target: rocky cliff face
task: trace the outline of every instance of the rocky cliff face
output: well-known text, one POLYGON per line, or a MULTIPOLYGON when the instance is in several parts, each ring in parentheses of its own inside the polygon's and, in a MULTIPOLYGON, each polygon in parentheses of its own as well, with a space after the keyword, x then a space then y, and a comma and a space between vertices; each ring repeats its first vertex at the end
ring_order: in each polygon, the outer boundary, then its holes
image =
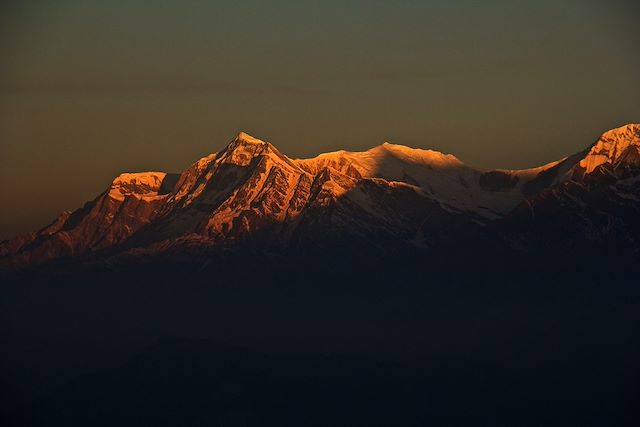
POLYGON ((538 168, 523 170, 479 171, 465 165, 455 156, 386 143, 364 152, 337 152, 324 154, 312 159, 290 159, 269 143, 241 133, 223 150, 200 159, 180 175, 161 172, 128 173, 118 176, 104 193, 74 212, 65 212, 50 225, 35 233, 0 244, 1 263, 6 268, 28 266, 60 258, 123 253, 156 253, 185 244, 211 248, 251 248, 270 251, 338 247, 357 247, 386 251, 410 247, 433 248, 455 236, 495 229, 514 247, 528 246, 535 239, 556 240, 565 233, 585 239, 622 240, 637 249, 639 223, 637 215, 640 204, 640 125, 629 125, 608 132, 585 151, 538 168))

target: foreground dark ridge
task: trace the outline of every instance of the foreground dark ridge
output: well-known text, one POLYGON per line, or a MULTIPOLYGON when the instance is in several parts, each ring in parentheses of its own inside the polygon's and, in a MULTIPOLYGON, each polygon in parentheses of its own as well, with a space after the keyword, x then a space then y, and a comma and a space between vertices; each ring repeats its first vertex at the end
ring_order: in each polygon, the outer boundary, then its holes
POLYGON ((50 225, 37 232, 1 243, 0 264, 3 269, 16 269, 66 259, 118 260, 190 250, 203 254, 226 249, 281 253, 352 247, 367 252, 430 250, 454 243, 490 234, 491 244, 518 250, 531 250, 541 243, 565 247, 569 238, 578 247, 607 245, 633 252, 638 250, 640 222, 636 219, 640 201, 640 125, 632 124, 608 131, 584 151, 534 169, 478 171, 451 155, 386 143, 364 152, 333 151, 311 159, 290 159, 271 144, 241 133, 223 150, 200 159, 180 175, 161 172, 125 173, 117 177, 106 191, 74 212, 65 212, 50 225))

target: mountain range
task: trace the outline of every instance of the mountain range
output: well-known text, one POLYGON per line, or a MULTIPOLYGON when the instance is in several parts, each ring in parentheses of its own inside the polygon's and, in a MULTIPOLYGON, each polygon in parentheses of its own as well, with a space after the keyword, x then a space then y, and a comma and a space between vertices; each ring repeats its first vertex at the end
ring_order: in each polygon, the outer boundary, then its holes
POLYGON ((363 152, 338 151, 307 159, 291 159, 269 143, 240 132, 223 150, 196 161, 182 173, 151 172, 119 174, 102 194, 73 212, 65 212, 43 230, 0 243, 0 331, 6 351, 0 352, 0 377, 5 385, 0 405, 2 425, 66 426, 157 425, 345 425, 636 426, 637 422, 640 344, 640 289, 637 285, 640 233, 640 125, 632 124, 608 131, 582 151, 539 168, 480 171, 447 154, 386 143, 363 152))
POLYGON ((99 263, 184 252, 200 254, 204 258, 213 251, 250 251, 273 254, 325 252, 329 250, 353 250, 386 254, 409 250, 430 251, 453 246, 490 246, 523 253, 540 250, 558 252, 596 248, 637 254, 640 246, 640 124, 630 124, 606 132, 583 151, 551 163, 531 169, 482 171, 466 165, 453 155, 387 143, 362 152, 336 151, 308 159, 293 159, 280 152, 274 145, 241 132, 222 150, 199 159, 180 174, 161 172, 122 173, 98 196, 73 212, 65 212, 39 231, 0 243, 0 267, 8 270, 71 260, 99 263))

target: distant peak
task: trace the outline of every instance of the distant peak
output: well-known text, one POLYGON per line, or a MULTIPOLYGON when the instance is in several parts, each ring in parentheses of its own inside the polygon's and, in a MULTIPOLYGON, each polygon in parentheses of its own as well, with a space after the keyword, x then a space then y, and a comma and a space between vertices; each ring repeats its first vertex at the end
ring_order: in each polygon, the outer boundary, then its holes
POLYGON ((265 144, 267 143, 246 133, 241 131, 237 135, 234 141, 246 143, 251 144, 265 144))
POLYGON ((139 173, 122 173, 113 180, 109 190, 109 196, 114 199, 123 200, 126 195, 156 195, 160 189, 167 173, 163 172, 141 172, 139 173))
POLYGON ((166 176, 166 172, 156 172, 155 171, 151 172, 123 173, 122 173, 115 178, 112 183, 112 186, 116 186, 122 184, 134 183, 137 184, 152 184, 162 180, 166 176))
POLYGON ((640 124, 628 124, 605 132, 591 148, 588 153, 580 162, 580 166, 584 169, 586 173, 590 173, 601 165, 609 163, 615 163, 624 158, 631 152, 636 153, 640 153, 640 124))
POLYGON ((387 151, 398 157, 405 159, 424 161, 429 163, 433 162, 440 163, 452 163, 463 164, 456 156, 450 154, 446 154, 439 151, 428 149, 414 148, 403 145, 390 143, 385 141, 384 143, 370 150, 370 151, 381 150, 387 151))
POLYGON ((222 162, 235 164, 241 166, 248 166, 254 158, 258 157, 271 156, 279 157, 281 159, 286 159, 286 156, 283 155, 270 143, 254 137, 244 132, 240 132, 228 145, 225 150, 220 153, 218 157, 222 162))
POLYGON ((602 135, 602 138, 612 138, 630 136, 636 136, 640 135, 640 124, 630 123, 610 130, 606 132, 602 135))

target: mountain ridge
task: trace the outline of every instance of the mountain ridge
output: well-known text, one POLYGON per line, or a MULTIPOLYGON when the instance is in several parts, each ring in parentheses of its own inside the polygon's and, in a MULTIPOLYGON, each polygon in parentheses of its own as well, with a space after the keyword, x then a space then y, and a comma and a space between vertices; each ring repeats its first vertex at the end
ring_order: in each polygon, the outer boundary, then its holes
POLYGON ((499 169, 484 171, 470 167, 451 154, 385 143, 361 152, 337 151, 306 159, 290 159, 270 143, 241 132, 222 150, 200 158, 179 175, 162 172, 124 173, 115 178, 105 192, 72 213, 65 212, 50 225, 36 232, 0 243, 0 266, 12 269, 39 264, 58 259, 80 257, 105 251, 122 253, 136 249, 173 247, 185 241, 199 241, 205 247, 232 248, 247 245, 275 252, 299 248, 357 244, 394 250, 400 247, 433 247, 453 233, 457 234, 520 215, 557 193, 555 203, 566 203, 581 187, 609 188, 607 196, 626 209, 640 199, 640 189, 634 179, 640 172, 640 125, 630 124, 606 132, 585 150, 563 159, 534 168, 518 170, 499 169))

